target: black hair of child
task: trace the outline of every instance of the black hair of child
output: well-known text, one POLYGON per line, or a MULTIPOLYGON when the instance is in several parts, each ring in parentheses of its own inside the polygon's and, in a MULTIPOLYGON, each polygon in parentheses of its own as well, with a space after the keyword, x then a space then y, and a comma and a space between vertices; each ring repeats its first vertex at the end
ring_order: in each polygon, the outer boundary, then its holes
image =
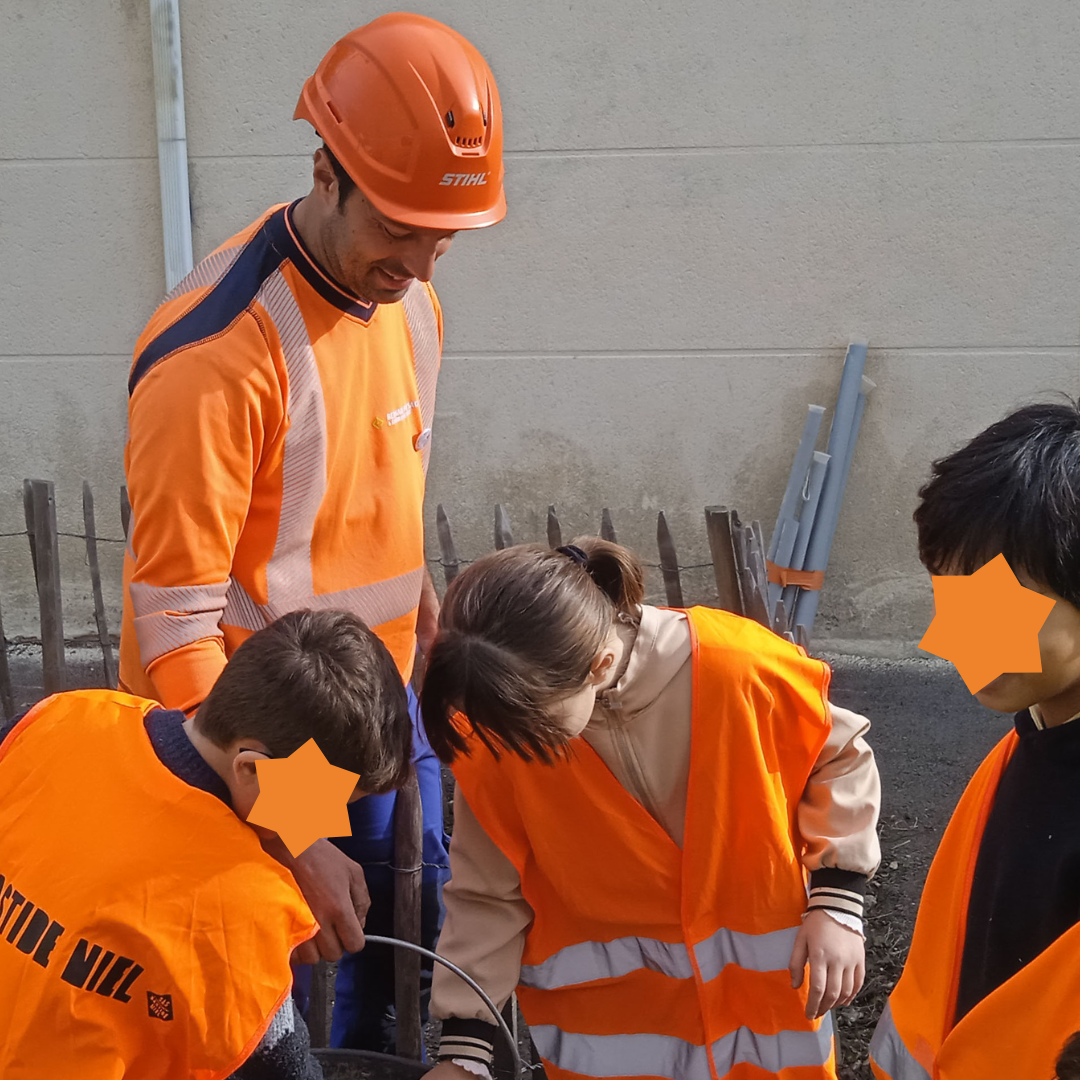
POLYGON ((1068 1040, 1063 1048, 1056 1065, 1056 1075, 1055 1080, 1080 1080, 1080 1030, 1068 1040))
POLYGON ((1080 608, 1080 402, 1067 399, 1065 403, 1034 404, 1019 409, 980 433, 962 448, 932 463, 932 477, 919 491, 920 502, 914 514, 922 563, 935 575, 948 572, 970 574, 1001 552, 1014 571, 1024 571, 1033 581, 1054 591, 1075 607, 1080 608))

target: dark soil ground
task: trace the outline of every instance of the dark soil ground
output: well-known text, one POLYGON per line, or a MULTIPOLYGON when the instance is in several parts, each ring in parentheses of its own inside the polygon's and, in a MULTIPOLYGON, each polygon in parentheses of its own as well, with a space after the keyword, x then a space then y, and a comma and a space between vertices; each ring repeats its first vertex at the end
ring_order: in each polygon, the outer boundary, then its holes
MULTIPOLYGON (((903 967, 925 875, 944 828, 965 785, 983 757, 1010 726, 1011 718, 989 712, 973 700, 950 664, 930 659, 895 661, 825 655, 834 668, 833 702, 869 716, 874 726, 870 738, 878 759, 883 784, 882 867, 869 890, 867 918, 867 979, 860 998, 837 1015, 841 1055, 840 1080, 872 1080, 866 1054, 873 1027, 903 967)), ((17 705, 24 708, 40 697, 40 663, 34 650, 15 647, 10 661, 17 705)), ((102 685, 100 658, 87 648, 69 656, 69 683, 74 686, 102 685)), ((526 1035, 522 1032, 523 1054, 528 1059, 526 1035)))

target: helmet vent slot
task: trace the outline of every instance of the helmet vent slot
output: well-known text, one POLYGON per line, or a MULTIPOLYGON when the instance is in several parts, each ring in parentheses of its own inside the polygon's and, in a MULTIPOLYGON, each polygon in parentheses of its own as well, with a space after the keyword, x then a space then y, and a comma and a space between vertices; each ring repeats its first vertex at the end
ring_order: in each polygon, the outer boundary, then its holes
POLYGON ((454 141, 457 146, 471 148, 479 147, 483 142, 483 137, 469 137, 457 136, 454 141))

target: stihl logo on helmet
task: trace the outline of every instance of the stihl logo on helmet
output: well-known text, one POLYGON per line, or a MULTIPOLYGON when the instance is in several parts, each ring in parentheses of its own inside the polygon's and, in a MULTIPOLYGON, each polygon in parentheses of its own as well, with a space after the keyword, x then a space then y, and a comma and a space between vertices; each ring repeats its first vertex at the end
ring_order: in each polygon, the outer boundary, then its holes
POLYGON ((440 182, 439 186, 463 186, 486 185, 489 173, 485 172, 479 172, 477 173, 448 173, 444 174, 440 182))

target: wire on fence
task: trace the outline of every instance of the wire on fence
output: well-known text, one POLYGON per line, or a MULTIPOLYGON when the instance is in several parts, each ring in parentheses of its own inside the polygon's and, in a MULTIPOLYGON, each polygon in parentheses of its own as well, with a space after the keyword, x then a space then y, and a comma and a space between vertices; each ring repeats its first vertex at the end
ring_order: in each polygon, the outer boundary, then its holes
MULTIPOLYGON (((97 536, 92 537, 84 533, 77 533, 61 531, 58 530, 56 534, 58 536, 83 540, 93 539, 99 543, 126 544, 126 540, 121 539, 97 536)), ((29 533, 25 530, 10 532, 0 532, 0 538, 7 538, 28 537, 29 533)))

